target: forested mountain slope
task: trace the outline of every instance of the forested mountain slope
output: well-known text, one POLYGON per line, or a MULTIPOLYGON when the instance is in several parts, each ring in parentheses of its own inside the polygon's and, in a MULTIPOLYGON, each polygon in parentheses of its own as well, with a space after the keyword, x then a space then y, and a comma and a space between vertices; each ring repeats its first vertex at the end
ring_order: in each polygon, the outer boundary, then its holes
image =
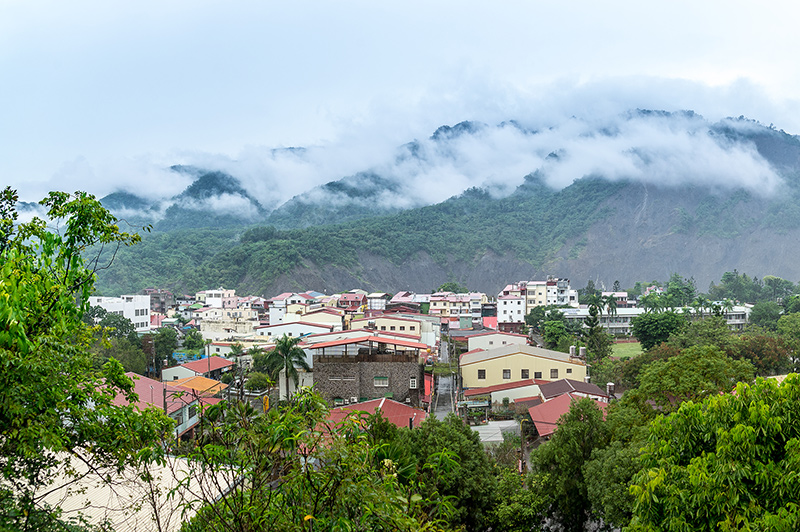
MULTIPOLYGON (((709 125, 695 114, 637 111, 615 126, 581 130, 575 138, 562 136, 545 144, 564 146, 547 154, 536 168, 507 193, 497 183, 471 188, 437 204, 416 207, 402 200, 412 181, 418 193, 435 167, 466 168, 464 141, 474 153, 486 143, 499 150, 496 137, 539 141, 553 132, 527 130, 515 124, 491 127, 466 122, 452 128, 441 128, 429 139, 402 146, 393 166, 329 182, 270 211, 232 175, 178 166, 176 171, 197 173, 197 181, 171 204, 141 245, 121 250, 112 269, 101 273, 97 289, 108 294, 137 291, 148 285, 189 292, 222 284, 242 292, 270 295, 287 290, 312 289, 338 291, 358 287, 394 292, 403 289, 426 291, 452 279, 493 294, 507 282, 553 275, 570 278, 577 287, 590 279, 609 286, 616 279, 626 286, 638 280, 665 279, 673 272, 694 276, 701 290, 730 269, 800 281, 800 253, 794 244, 800 234, 800 139, 742 118, 709 125), (224 199, 239 207, 212 213, 209 206, 224 199), (417 174, 397 170, 411 164, 417 174)), ((132 196, 106 197, 133 208, 140 204, 132 196)), ((146 222, 146 217, 127 217, 137 223, 146 222)))

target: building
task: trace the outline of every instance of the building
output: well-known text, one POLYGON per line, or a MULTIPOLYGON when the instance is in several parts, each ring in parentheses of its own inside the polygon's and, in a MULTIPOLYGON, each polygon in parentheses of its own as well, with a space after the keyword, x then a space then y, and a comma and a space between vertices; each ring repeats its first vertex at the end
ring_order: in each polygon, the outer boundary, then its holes
POLYGON ((330 404, 339 405, 361 402, 372 399, 386 397, 418 407, 423 393, 423 369, 420 358, 429 346, 415 341, 373 336, 362 337, 319 343, 307 347, 313 352, 314 383, 317 390, 330 404))
POLYGON ((538 380, 558 380, 565 377, 583 381, 586 377, 586 366, 585 362, 568 354, 525 345, 508 345, 489 350, 474 350, 461 355, 460 366, 463 389, 480 388, 506 383, 531 379, 538 380))
POLYGON ((529 339, 526 335, 491 331, 467 336, 468 351, 472 351, 476 349, 482 349, 486 350, 511 344, 520 345, 529 345, 529 339))
MULTIPOLYGON (((163 411, 176 422, 176 434, 180 437, 192 437, 194 427, 198 424, 201 404, 198 398, 191 393, 187 393, 187 389, 144 377, 128 371, 126 375, 134 381, 134 390, 138 397, 137 407, 143 410, 149 408, 155 408, 163 411)), ((114 400, 115 404, 122 406, 128 404, 127 400, 124 395, 118 395, 114 400)))
POLYGON ((128 319, 132 322, 137 333, 146 333, 150 331, 150 296, 138 294, 140 295, 123 295, 119 297, 111 297, 89 296, 89 304, 93 306, 100 306, 109 313, 120 315, 128 319))
POLYGON ((162 380, 166 382, 178 380, 196 376, 200 376, 219 381, 223 373, 232 370, 234 362, 218 356, 211 356, 168 368, 165 368, 162 372, 162 380))
POLYGON ((170 291, 158 288, 146 288, 141 293, 142 295, 146 295, 150 297, 150 310, 155 313, 166 314, 169 309, 176 305, 176 301, 175 297, 170 291))
POLYGON ((505 332, 518 333, 522 330, 526 313, 525 300, 523 296, 508 294, 510 295, 502 295, 497 298, 497 322, 498 330, 505 332))
POLYGON ((384 419, 400 428, 417 428, 427 417, 427 413, 423 410, 384 397, 379 399, 332 408, 328 416, 328 421, 332 426, 340 423, 350 416, 358 419, 365 414, 370 415, 379 412, 384 419))

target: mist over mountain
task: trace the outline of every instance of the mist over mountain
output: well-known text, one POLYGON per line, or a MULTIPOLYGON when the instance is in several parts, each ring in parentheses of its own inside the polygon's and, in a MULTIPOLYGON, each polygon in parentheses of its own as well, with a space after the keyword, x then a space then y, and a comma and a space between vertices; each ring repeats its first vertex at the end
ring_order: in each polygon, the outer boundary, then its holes
MULTIPOLYGON (((459 280, 476 289, 495 293, 505 282, 554 274, 572 278, 577 285, 591 279, 603 284, 667 278, 673 272, 694 276, 701 288, 733 268, 758 276, 770 274, 800 280, 800 253, 789 243, 800 235, 800 138, 742 117, 710 123, 696 113, 635 110, 603 122, 575 119, 540 129, 509 121, 494 126, 471 121, 438 128, 430 137, 401 145, 389 160, 343 177, 317 185, 284 201, 260 193, 251 175, 240 177, 219 169, 189 165, 171 167, 170 172, 192 177, 190 185, 181 193, 149 205, 141 198, 119 193, 102 199, 112 209, 135 209, 154 220, 156 230, 139 249, 151 256, 157 248, 170 255, 171 268, 141 266, 134 273, 137 246, 120 254, 114 277, 100 278, 100 289, 119 292, 156 284, 182 291, 222 284, 262 294, 308 287, 337 291, 358 286, 383 290, 428 290, 448 280, 459 280), (175 243, 178 238, 209 249, 200 255, 175 243)), ((312 164, 315 150, 294 150, 277 155, 312 164)), ((278 178, 265 174, 266 183, 278 178)))

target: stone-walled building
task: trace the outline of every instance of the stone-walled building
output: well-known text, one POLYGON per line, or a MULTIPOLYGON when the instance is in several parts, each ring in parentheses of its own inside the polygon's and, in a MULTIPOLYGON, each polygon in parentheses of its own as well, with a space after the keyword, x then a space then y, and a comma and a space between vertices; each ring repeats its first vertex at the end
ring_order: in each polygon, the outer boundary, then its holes
POLYGON ((308 348, 313 350, 314 383, 316 388, 326 401, 335 406, 385 397, 417 407, 420 403, 423 393, 423 367, 420 362, 421 353, 426 352, 428 346, 418 342, 372 336, 359 337, 316 344, 308 348))

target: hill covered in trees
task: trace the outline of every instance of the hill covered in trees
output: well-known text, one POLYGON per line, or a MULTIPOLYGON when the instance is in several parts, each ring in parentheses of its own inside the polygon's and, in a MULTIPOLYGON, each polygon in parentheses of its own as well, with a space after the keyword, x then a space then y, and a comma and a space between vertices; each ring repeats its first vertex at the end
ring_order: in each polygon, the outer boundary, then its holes
MULTIPOLYGON (((401 146, 394 162, 320 186, 274 207, 225 172, 178 167, 173 170, 198 176, 192 185, 169 205, 142 209, 141 199, 122 193, 103 199, 112 208, 123 208, 133 224, 153 223, 153 232, 144 236, 142 246, 121 250, 113 269, 99 274, 98 291, 109 294, 136 291, 145 286, 163 286, 180 292, 224 285, 249 293, 271 294, 294 289, 343 290, 358 286, 368 289, 425 291, 453 279, 480 291, 495 292, 509 281, 554 275, 570 278, 577 287, 589 280, 608 287, 617 279, 625 287, 644 279, 665 279, 675 272, 694 277, 701 291, 726 271, 743 270, 759 277, 774 275, 792 280, 800 279, 800 251, 788 244, 800 235, 800 139, 742 118, 711 125, 692 113, 673 114, 636 111, 615 125, 579 131, 574 138, 550 131, 529 131, 514 123, 493 127, 469 122, 438 130, 431 138, 401 146), (503 155, 498 139, 515 139, 519 151, 557 147, 538 160, 524 161, 535 169, 519 180, 507 179, 501 184, 489 179, 429 206, 420 198, 445 165, 458 169, 478 160, 473 150, 503 155), (602 157, 622 160, 607 164, 602 157), (161 211, 161 218, 147 217, 161 211)), ((497 171, 511 171, 497 162, 497 171)))

